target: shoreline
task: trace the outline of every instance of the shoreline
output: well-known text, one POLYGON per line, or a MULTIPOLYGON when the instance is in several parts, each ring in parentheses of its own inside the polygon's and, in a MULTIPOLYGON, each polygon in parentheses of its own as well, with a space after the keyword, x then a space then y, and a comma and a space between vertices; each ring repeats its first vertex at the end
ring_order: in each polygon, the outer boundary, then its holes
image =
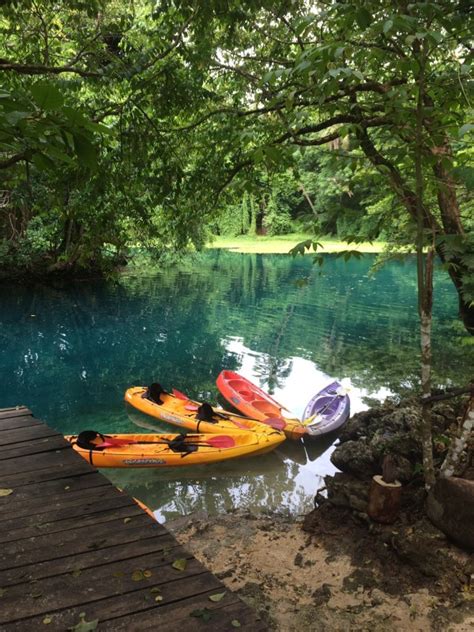
POLYGON ((183 546, 187 548, 231 590, 235 592, 256 611, 269 628, 281 632, 366 630, 372 632, 395 632, 412 629, 421 632, 468 632, 472 623, 472 601, 459 579, 459 569, 467 564, 468 555, 447 541, 443 534, 426 521, 388 526, 368 525, 350 512, 339 508, 324 506, 297 520, 277 513, 257 514, 245 511, 235 511, 210 518, 193 515, 173 521, 167 526, 183 546), (437 566, 429 556, 406 560, 406 551, 397 551, 396 541, 410 541, 414 532, 417 537, 415 551, 422 540, 430 553, 434 546, 440 552, 441 562, 437 566), (446 569, 446 559, 452 560, 452 569, 446 569))
MULTIPOLYGON (((299 234, 288 234, 290 235, 270 236, 262 236, 220 237, 215 237, 214 240, 206 244, 206 249, 222 249, 244 254, 286 254, 299 243, 306 240, 313 239, 311 236, 299 234)), ((318 254, 327 254, 338 253, 346 250, 359 252, 365 254, 379 254, 383 252, 386 246, 386 242, 366 242, 349 244, 346 242, 330 239, 317 239, 321 246, 317 251, 318 254)), ((305 252, 305 255, 313 255, 317 254, 312 250, 305 252)))

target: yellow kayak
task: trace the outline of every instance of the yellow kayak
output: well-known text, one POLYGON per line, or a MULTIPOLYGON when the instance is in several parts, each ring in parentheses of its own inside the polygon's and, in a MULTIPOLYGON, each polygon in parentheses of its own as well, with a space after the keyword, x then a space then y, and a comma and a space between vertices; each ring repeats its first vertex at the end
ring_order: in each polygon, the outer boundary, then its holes
POLYGON ((115 468, 132 467, 161 467, 184 466, 217 462, 234 458, 257 455, 270 451, 284 440, 284 435, 257 434, 252 432, 241 432, 234 435, 204 434, 183 435, 179 434, 118 434, 104 435, 94 431, 85 431, 77 435, 70 435, 65 437, 71 444, 74 450, 92 465, 101 468, 111 467, 115 468))
POLYGON ((194 431, 214 434, 224 432, 233 434, 252 431, 252 432, 284 438, 284 434, 279 430, 254 420, 219 409, 213 409, 209 404, 197 402, 189 399, 180 392, 175 390, 171 393, 165 392, 157 385, 152 384, 149 388, 141 386, 128 388, 124 397, 125 401, 137 409, 146 414, 173 425, 179 426, 194 431))

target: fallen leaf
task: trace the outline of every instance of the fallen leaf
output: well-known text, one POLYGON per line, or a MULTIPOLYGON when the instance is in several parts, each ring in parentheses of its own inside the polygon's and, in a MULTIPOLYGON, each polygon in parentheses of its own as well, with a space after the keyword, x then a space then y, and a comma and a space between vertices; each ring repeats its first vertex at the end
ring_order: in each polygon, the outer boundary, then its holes
POLYGON ((0 488, 0 497, 4 497, 9 495, 13 493, 13 489, 5 488, 0 488))
POLYGON ((113 576, 117 578, 120 578, 124 576, 124 572, 122 571, 117 571, 113 573, 113 576))
POLYGON ((231 625, 236 628, 241 627, 241 623, 240 622, 238 619, 235 619, 231 621, 231 625))
POLYGON ((158 587, 154 587, 149 591, 152 593, 161 593, 161 589, 158 587))
POLYGON ((210 600, 213 602, 218 602, 222 600, 226 593, 225 590, 224 592, 215 594, 209 596, 209 600, 210 600))
POLYGON ((155 602, 159 602, 163 601, 163 596, 161 595, 157 595, 155 598, 155 602))
POLYGON ((171 566, 177 570, 184 571, 186 568, 187 564, 187 560, 182 558, 178 559, 176 559, 171 566))
POLYGON ((74 569, 71 574, 73 577, 77 577, 81 575, 81 569, 74 569))
POLYGON ((139 570, 135 570, 132 574, 131 578, 132 578, 133 581, 140 581, 144 579, 144 575, 143 571, 139 570))
POLYGON ((74 632, 90 632, 94 631, 98 627, 99 619, 88 621, 85 620, 85 613, 80 613, 80 621, 74 626, 68 628, 69 631, 74 632))
POLYGON ((143 571, 143 574, 145 578, 150 578, 152 576, 152 572, 151 571, 147 569, 148 570, 143 571))
POLYGON ((43 618, 43 624, 47 625, 51 623, 52 621, 51 617, 47 616, 43 618))
POLYGON ((1 588, 0 589, 0 597, 1 597, 5 594, 6 590, 7 589, 1 588))
POLYGON ((201 618, 205 622, 209 621, 212 617, 213 615, 211 611, 206 608, 202 608, 204 609, 199 609, 193 610, 190 614, 190 616, 201 618))
POLYGON ((69 484, 68 486, 65 486, 64 488, 65 490, 69 490, 70 488, 69 484))
POLYGON ((131 518, 129 517, 125 518, 124 518, 123 522, 125 523, 123 524, 126 524, 130 522, 131 520, 131 518))

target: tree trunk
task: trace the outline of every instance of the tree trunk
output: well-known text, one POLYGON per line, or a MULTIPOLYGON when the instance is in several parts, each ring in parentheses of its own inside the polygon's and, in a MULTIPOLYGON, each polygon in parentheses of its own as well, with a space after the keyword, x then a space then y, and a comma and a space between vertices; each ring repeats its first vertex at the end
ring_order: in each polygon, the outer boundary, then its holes
POLYGON ((375 475, 372 480, 369 495, 369 500, 367 512, 370 517, 375 521, 385 524, 391 524, 397 519, 399 512, 401 497, 401 484, 398 480, 391 483, 384 482, 382 475, 375 475))
POLYGON ((459 464, 460 457, 465 448, 474 429, 474 382, 471 386, 471 396, 461 425, 461 429, 459 437, 453 438, 449 447, 449 449, 445 459, 440 469, 440 477, 447 478, 454 475, 459 464))
POLYGON ((422 410, 420 425, 420 431, 422 443, 423 465, 425 484, 427 490, 431 489, 435 481, 435 476, 433 458, 431 404, 429 400, 431 393, 431 342, 433 283, 434 238, 435 232, 432 227, 433 243, 428 252, 425 259, 423 250, 424 246, 424 235, 426 212, 423 202, 424 191, 423 162, 423 136, 425 77, 426 53, 426 43, 415 42, 413 47, 414 57, 419 66, 419 73, 417 78, 418 92, 416 115, 415 159, 416 199, 417 233, 416 245, 417 257, 417 269, 418 301, 420 324, 421 362, 421 372, 422 410))

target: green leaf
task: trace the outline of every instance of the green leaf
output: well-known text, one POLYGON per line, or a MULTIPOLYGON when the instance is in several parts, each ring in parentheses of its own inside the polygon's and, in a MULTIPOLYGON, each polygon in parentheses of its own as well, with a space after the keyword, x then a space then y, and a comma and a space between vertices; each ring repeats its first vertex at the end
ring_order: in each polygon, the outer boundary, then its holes
POLYGON ((74 626, 68 628, 69 631, 74 632, 90 632, 94 631, 98 627, 99 619, 88 621, 85 620, 85 613, 80 613, 80 621, 74 626))
POLYGON ((301 71, 305 70, 310 67, 311 67, 311 62, 307 60, 305 60, 301 62, 295 67, 295 70, 301 71))
POLYGON ((12 494, 13 493, 13 489, 5 488, 0 488, 0 497, 5 497, 12 494))
POLYGON ((392 29, 393 25, 393 20, 390 19, 386 21, 383 26, 383 33, 386 34, 392 29))
POLYGON ((220 602, 226 594, 225 590, 224 592, 220 593, 217 593, 209 596, 209 600, 213 602, 220 602))
POLYGON ((56 86, 47 81, 39 81, 31 87, 31 91, 33 99, 38 106, 43 110, 56 110, 62 106, 64 101, 62 94, 56 86))
POLYGON ((92 169, 96 168, 97 162, 97 154, 96 150, 94 146, 90 141, 90 140, 81 134, 75 133, 73 134, 74 142, 74 146, 77 156, 82 164, 92 169))
POLYGON ((49 158, 59 160, 68 164, 70 164, 74 162, 72 158, 66 153, 54 145, 49 145, 47 149, 47 153, 49 158))
POLYGON ((293 257, 297 256, 299 254, 304 255, 305 253, 305 249, 310 249, 312 245, 312 241, 313 240, 309 239, 295 245, 289 252, 293 257))
POLYGON ((136 569, 138 570, 133 571, 132 576, 131 574, 132 581, 133 581, 137 582, 142 580, 146 578, 145 577, 144 574, 142 570, 136 569))
POLYGON ((467 123, 460 128, 458 133, 459 137, 461 137, 465 135, 467 133, 474 129, 474 124, 468 123, 467 123))
POLYGON ((200 618, 205 622, 209 621, 212 617, 213 615, 212 611, 211 611, 206 608, 202 608, 204 609, 199 609, 193 610, 190 614, 190 616, 200 618))
POLYGON ((241 624, 239 620, 238 619, 234 619, 231 621, 231 625, 236 628, 242 627, 241 626, 241 624))
POLYGON ((37 153, 33 155, 32 161, 40 171, 47 171, 55 169, 55 163, 49 158, 45 155, 41 153, 37 153))
POLYGON ((370 24, 372 20, 372 17, 369 11, 363 7, 362 7, 357 10, 355 18, 357 23, 362 30, 365 30, 370 24))
POLYGON ((183 558, 181 558, 175 560, 172 565, 173 568, 180 571, 184 571, 186 568, 187 564, 187 560, 183 558))
POLYGON ((30 112, 15 111, 11 111, 7 113, 6 112, 4 116, 6 120, 10 125, 14 126, 20 121, 26 118, 30 115, 30 112))

